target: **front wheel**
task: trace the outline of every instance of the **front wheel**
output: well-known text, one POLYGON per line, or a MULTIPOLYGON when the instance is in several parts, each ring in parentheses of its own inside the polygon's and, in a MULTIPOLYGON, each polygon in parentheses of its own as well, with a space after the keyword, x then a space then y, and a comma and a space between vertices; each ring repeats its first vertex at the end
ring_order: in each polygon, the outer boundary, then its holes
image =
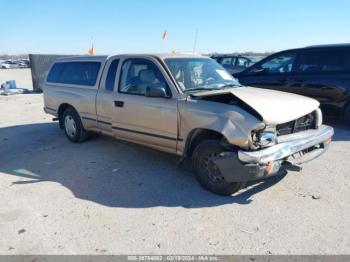
POLYGON ((214 162, 209 160, 213 157, 218 155, 226 150, 219 140, 205 140, 198 145, 195 149, 193 153, 192 159, 192 163, 195 171, 196 177, 199 182, 203 187, 212 192, 221 195, 231 195, 238 191, 244 187, 246 183, 244 182, 227 182, 214 162))

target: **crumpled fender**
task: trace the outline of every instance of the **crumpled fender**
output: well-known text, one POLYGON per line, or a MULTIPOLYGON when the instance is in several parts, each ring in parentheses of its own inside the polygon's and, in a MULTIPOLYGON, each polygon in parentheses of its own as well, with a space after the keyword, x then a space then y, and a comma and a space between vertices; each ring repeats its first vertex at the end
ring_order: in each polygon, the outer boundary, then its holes
POLYGON ((179 137, 183 138, 185 145, 194 130, 205 129, 215 131, 222 134, 227 140, 231 144, 245 149, 249 148, 251 141, 251 130, 260 129, 265 126, 263 122, 236 105, 232 105, 202 100, 197 100, 189 98, 190 99, 179 101, 179 119, 180 124, 179 133, 179 137))

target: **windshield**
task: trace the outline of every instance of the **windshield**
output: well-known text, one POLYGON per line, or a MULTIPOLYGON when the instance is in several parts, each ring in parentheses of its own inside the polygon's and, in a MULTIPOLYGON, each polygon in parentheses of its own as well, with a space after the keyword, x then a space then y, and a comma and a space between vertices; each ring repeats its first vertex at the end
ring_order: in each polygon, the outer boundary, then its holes
POLYGON ((170 59, 165 59, 165 62, 170 70, 171 73, 181 88, 184 92, 190 91, 209 90, 225 88, 229 87, 240 86, 239 82, 234 78, 220 65, 214 60, 209 58, 172 58, 170 59))

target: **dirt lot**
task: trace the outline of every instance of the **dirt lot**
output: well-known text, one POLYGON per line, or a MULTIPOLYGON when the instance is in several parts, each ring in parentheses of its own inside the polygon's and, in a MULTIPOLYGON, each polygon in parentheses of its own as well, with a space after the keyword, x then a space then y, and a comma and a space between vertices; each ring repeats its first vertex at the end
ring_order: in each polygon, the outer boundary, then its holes
POLYGON ((301 173, 291 172, 286 176, 274 178, 251 185, 233 197, 222 197, 214 195, 202 189, 188 170, 178 166, 176 157, 103 136, 98 136, 83 144, 71 144, 66 138, 56 122, 51 122, 51 117, 43 112, 42 94, 29 94, 0 98, 0 254, 207 254, 350 254, 350 187, 350 134, 349 129, 340 123, 330 122, 337 129, 333 144, 327 154, 305 166, 301 173))
POLYGON ((31 72, 29 68, 27 69, 0 69, 0 85, 5 82, 9 80, 16 80, 17 87, 19 88, 23 88, 27 89, 32 90, 32 83, 31 72))

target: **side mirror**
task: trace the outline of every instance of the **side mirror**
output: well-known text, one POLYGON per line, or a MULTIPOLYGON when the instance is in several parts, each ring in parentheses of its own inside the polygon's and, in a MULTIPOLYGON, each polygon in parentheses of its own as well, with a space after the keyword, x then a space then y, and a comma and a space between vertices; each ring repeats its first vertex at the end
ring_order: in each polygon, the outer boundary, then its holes
POLYGON ((146 89, 145 96, 148 97, 168 98, 170 98, 166 91, 165 87, 163 86, 148 86, 146 89))

